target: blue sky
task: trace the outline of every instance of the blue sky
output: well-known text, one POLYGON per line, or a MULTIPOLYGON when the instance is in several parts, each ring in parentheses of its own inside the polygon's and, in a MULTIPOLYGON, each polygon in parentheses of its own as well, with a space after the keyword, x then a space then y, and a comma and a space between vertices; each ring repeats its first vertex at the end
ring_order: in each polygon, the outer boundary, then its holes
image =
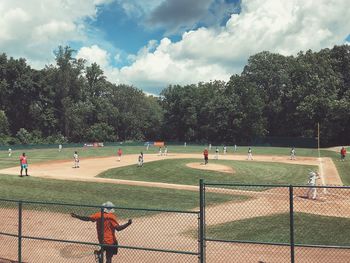
POLYGON ((0 51, 16 58, 24 57, 33 68, 39 69, 54 62, 53 51, 60 45, 69 45, 75 49, 77 58, 85 58, 87 65, 94 62, 99 64, 110 81, 117 84, 122 83, 132 85, 149 93, 158 94, 170 84, 186 85, 203 81, 220 80, 227 81, 232 74, 240 73, 250 56, 262 51, 278 52, 284 55, 294 55, 301 51, 311 49, 315 51, 350 42, 350 0, 320 0, 316 1, 294 0, 168 0, 28 0, 0 0, 0 51))

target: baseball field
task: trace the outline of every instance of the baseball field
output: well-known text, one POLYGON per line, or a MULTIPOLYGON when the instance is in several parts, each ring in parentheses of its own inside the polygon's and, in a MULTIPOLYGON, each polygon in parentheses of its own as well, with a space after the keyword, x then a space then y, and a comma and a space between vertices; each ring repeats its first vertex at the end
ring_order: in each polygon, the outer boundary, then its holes
MULTIPOLYGON (((277 185, 307 185, 309 170, 319 170, 320 176, 316 184, 341 186, 350 184, 349 161, 340 162, 338 148, 321 150, 309 149, 297 149, 296 160, 290 160, 289 148, 253 147, 253 160, 247 161, 247 147, 238 147, 236 152, 229 146, 227 154, 223 154, 221 146, 218 160, 214 159, 214 146, 209 153, 209 163, 204 166, 203 155, 204 146, 169 146, 167 155, 159 155, 157 147, 131 146, 121 145, 96 148, 64 148, 59 152, 56 148, 46 149, 25 149, 29 164, 28 177, 19 177, 19 157, 23 150, 14 149, 10 158, 7 151, 0 151, 0 207, 2 222, 0 232, 17 232, 17 203, 2 200, 9 199, 48 203, 30 203, 23 206, 23 234, 29 236, 88 242, 96 242, 95 224, 76 221, 69 214, 73 212, 89 215, 99 208, 75 206, 63 206, 50 203, 63 203, 98 206, 109 199, 119 208, 116 212, 121 222, 133 217, 133 226, 118 234, 120 245, 127 247, 121 250, 115 259, 122 262, 197 262, 197 258, 192 255, 173 254, 141 250, 136 248, 164 249, 178 251, 196 251, 198 244, 198 217, 190 211, 198 211, 199 201, 199 180, 204 179, 208 184, 206 191, 206 235, 211 240, 239 240, 247 242, 289 243, 289 202, 287 189, 277 185), (272 185, 270 186, 234 187, 209 185, 217 184, 272 185), (72 168, 74 151, 78 152, 80 159, 80 168, 72 168), (143 167, 137 167, 138 156, 141 151, 145 154, 143 167), (122 148, 123 154, 119 162, 117 156, 117 148, 122 148), (189 213, 176 213, 176 211, 188 211, 189 213)), ((304 197, 309 189, 301 187, 295 189, 293 197, 296 229, 295 242, 299 244, 337 246, 350 246, 349 236, 350 212, 350 190, 318 189, 316 201, 304 197)), ((283 246, 271 248, 260 244, 234 244, 214 242, 207 245, 207 262, 283 262, 290 250, 283 246)), ((81 244, 54 243, 41 240, 32 239, 24 241, 23 262, 93 262, 92 247, 81 244)), ((315 257, 322 258, 323 262, 331 262, 336 252, 338 262, 348 262, 349 250, 311 249, 299 248, 299 262, 314 262, 315 257)), ((0 258, 15 260, 17 252, 15 237, 0 235, 0 258)))

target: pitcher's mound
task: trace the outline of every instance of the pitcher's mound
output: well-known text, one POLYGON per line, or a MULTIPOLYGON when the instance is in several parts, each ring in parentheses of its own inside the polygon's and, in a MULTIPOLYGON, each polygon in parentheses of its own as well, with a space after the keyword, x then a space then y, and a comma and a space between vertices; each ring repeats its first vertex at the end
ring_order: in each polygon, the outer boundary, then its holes
POLYGON ((235 172, 234 169, 228 166, 223 165, 219 164, 215 164, 209 163, 206 165, 205 165, 202 163, 187 163, 186 166, 191 168, 205 170, 215 171, 220 172, 229 173, 231 174, 235 172))

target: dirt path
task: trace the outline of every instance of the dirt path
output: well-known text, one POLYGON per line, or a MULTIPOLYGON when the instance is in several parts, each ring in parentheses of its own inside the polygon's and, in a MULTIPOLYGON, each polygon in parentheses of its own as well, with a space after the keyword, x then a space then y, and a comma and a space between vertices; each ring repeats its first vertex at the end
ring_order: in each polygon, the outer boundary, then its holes
MULTIPOLYGON (((188 251, 196 252, 198 243, 196 238, 183 234, 191 230, 198 228, 197 215, 163 213, 156 215, 135 219, 133 226, 118 235, 122 245, 126 246, 188 251)), ((30 172, 32 176, 55 179, 100 182, 180 189, 198 191, 198 186, 189 186, 183 185, 108 179, 94 177, 107 169, 134 164, 136 165, 137 155, 127 155, 118 163, 114 157, 81 160, 81 168, 77 169, 71 168, 72 162, 53 162, 30 165, 30 172)), ((208 189, 208 194, 212 191, 230 194, 246 194, 252 198, 246 201, 232 202, 206 207, 207 222, 208 226, 237 220, 286 212, 289 208, 287 189, 276 189, 260 192, 238 190, 234 191, 225 189, 208 189)), ((23 225, 24 235, 37 236, 91 242, 96 242, 94 224, 77 221, 66 214, 41 212, 37 211, 24 211, 23 225)), ((279 247, 267 247, 260 245, 226 244, 208 243, 207 252, 208 258, 207 262, 242 262, 248 254, 250 262, 261 260, 268 262, 282 262, 288 255, 289 248, 279 247)), ((47 262, 48 254, 51 262, 93 262, 93 255, 87 255, 80 258, 75 258, 64 256, 63 251, 75 250, 90 251, 70 244, 54 243, 43 241, 24 241, 24 260, 33 263, 47 262)), ((334 216, 339 216, 340 212, 343 217, 350 218, 349 197, 330 191, 325 194, 320 192, 318 201, 312 201, 295 195, 295 211, 334 216)), ((121 249, 117 261, 124 262, 197 262, 196 256, 181 255, 121 249)), ((292 161, 288 157, 272 156, 254 156, 254 161, 273 162, 300 164, 322 165, 324 183, 342 183, 331 159, 325 158, 320 159, 307 157, 292 161)), ((299 257, 299 262, 311 262, 317 257, 322 257, 325 262, 331 262, 335 252, 339 256, 336 262, 347 262, 350 254, 346 251, 338 252, 327 250, 313 249, 299 257)), ((11 209, 1 208, 2 220, 0 227, 0 232, 10 232, 17 233, 17 213, 11 209)), ((0 236, 0 242, 3 246, 0 250, 0 257, 15 258, 15 254, 11 252, 16 245, 16 239, 8 237, 0 236)), ((145 163, 162 159, 191 158, 203 159, 200 154, 174 154, 166 157, 154 155, 146 155, 145 163)), ((246 156, 233 155, 219 156, 224 160, 245 160, 246 156)), ((18 174, 18 167, 0 170, 2 174, 18 174)))

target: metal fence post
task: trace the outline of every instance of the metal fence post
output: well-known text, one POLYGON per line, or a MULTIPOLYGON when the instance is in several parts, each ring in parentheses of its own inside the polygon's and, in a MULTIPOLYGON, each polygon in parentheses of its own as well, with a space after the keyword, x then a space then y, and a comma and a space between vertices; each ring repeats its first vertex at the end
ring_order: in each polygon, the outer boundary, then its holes
POLYGON ((21 263, 22 261, 22 203, 23 202, 19 201, 18 206, 18 262, 21 263))
POLYGON ((295 252, 294 229, 294 213, 293 194, 293 187, 291 184, 289 187, 289 196, 290 214, 290 247, 291 263, 294 263, 295 261, 295 252))
POLYGON ((103 263, 104 261, 104 246, 103 248, 104 240, 104 207, 102 207, 101 210, 101 237, 102 241, 101 252, 101 258, 100 263, 103 263))
POLYGON ((204 180, 202 179, 200 179, 200 212, 199 231, 199 238, 200 248, 199 262, 201 263, 205 263, 205 187, 204 180))

